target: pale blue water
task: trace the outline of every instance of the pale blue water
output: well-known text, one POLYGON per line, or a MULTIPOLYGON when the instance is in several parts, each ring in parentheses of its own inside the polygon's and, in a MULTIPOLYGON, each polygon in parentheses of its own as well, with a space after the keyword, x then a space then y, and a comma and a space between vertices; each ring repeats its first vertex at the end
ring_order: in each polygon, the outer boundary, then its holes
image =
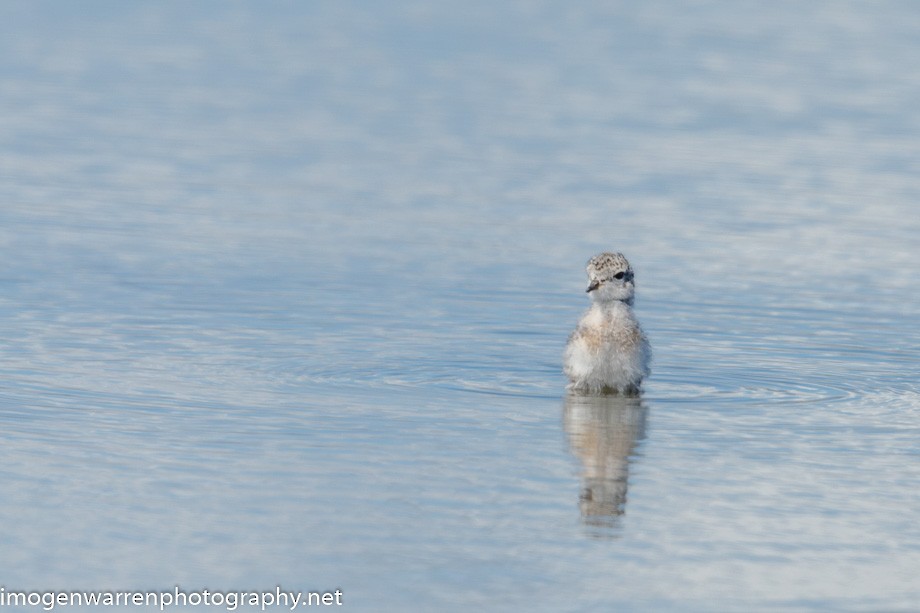
POLYGON ((200 590, 342 590, 347 611, 715 611, 786 610, 920 610, 920 246, 920 72, 920 9, 914 3, 555 3, 421 2, 6 3, 0 10, 0 394, 0 584, 8 590, 200 590), (624 251, 637 270, 637 312, 655 348, 654 372, 640 401, 566 398, 560 362, 565 339, 585 305, 583 264, 606 248, 624 251))

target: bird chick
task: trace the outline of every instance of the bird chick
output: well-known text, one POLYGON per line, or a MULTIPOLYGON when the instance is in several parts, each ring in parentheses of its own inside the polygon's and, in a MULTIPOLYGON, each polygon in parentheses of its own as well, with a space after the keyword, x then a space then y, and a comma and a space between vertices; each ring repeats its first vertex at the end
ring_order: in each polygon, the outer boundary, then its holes
POLYGON ((634 273, 627 259, 620 253, 603 252, 590 259, 586 267, 589 283, 587 289, 593 304, 582 317, 569 339, 564 354, 564 371, 570 380, 568 389, 574 392, 592 394, 615 394, 634 395, 638 394, 642 380, 648 376, 651 357, 650 345, 632 309, 635 294, 634 273))

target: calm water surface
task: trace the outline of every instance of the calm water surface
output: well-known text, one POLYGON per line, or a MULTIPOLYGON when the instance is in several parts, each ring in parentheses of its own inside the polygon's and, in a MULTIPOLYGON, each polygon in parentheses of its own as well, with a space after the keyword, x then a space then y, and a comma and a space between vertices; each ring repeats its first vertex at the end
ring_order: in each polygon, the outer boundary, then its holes
POLYGON ((80 589, 343 590, 346 608, 358 611, 920 610, 920 268, 920 72, 920 9, 912 3, 653 3, 631 4, 369 2, 140 4, 13 3, 0 8, 0 473, 0 582, 8 589, 80 589), (593 252, 622 249, 637 268, 638 312, 655 348, 654 372, 641 399, 567 397, 560 365, 565 338, 585 306, 583 263, 593 252))

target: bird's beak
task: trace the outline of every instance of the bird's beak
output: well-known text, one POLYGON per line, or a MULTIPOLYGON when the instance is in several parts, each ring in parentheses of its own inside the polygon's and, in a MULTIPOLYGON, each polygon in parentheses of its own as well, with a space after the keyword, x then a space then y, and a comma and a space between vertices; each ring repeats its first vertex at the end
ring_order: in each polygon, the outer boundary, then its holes
POLYGON ((596 281, 592 281, 586 290, 586 293, 590 293, 591 291, 596 290, 599 286, 600 285, 600 281, 594 280, 596 281))

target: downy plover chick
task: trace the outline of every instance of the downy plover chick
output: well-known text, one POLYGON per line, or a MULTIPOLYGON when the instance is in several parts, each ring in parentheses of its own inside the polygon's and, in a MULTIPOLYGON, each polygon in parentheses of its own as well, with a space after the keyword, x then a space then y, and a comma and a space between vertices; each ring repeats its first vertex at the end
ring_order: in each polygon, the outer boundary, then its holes
POLYGON ((649 374, 651 349, 632 308, 635 290, 633 271, 626 258, 620 253, 605 252, 590 258, 586 267, 589 283, 587 290, 592 300, 592 305, 582 317, 569 339, 564 353, 564 371, 571 381, 568 387, 571 391, 592 394, 638 394, 642 380, 649 374))

